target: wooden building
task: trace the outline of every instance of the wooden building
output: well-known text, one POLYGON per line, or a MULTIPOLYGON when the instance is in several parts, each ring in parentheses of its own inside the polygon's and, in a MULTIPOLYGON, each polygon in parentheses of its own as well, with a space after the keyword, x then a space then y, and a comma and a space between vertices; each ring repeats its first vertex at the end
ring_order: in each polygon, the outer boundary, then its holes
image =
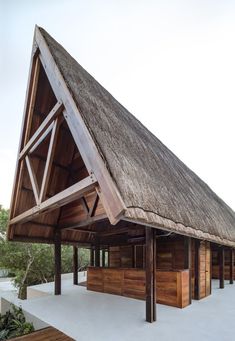
POLYGON ((74 245, 74 283, 77 284, 77 248, 82 246, 90 249, 91 265, 88 270, 87 289, 146 300, 146 320, 150 322, 156 320, 156 302, 183 308, 191 303, 192 298, 201 299, 211 293, 211 245, 220 249, 221 258, 219 268, 221 288, 224 277, 224 247, 232 254, 235 243, 235 213, 195 174, 118 102, 90 75, 42 28, 36 27, 35 31, 18 158, 11 205, 11 212, 8 233, 9 240, 28 242, 53 243, 55 247, 55 294, 61 294, 61 243, 74 245))

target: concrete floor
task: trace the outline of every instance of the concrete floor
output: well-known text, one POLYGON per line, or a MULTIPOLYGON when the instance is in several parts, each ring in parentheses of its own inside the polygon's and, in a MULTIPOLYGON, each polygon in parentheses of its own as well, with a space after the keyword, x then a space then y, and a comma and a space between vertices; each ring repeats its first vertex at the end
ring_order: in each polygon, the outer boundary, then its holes
POLYGON ((53 285, 49 284, 37 286, 37 290, 42 290, 50 295, 18 302, 24 309, 70 336, 79 341, 104 341, 108 340, 117 341, 141 341, 146 340, 150 341, 154 340, 167 341, 192 341, 196 340, 205 341, 211 340, 216 341, 231 341, 235 339, 235 285, 229 285, 226 280, 225 290, 218 289, 218 281, 213 281, 213 295, 200 301, 193 301, 192 305, 183 309, 174 308, 162 305, 157 305, 158 322, 151 324, 145 322, 145 302, 133 299, 118 296, 87 291, 86 288, 79 286, 73 286, 71 279, 66 279, 62 285, 62 296, 52 296, 53 285))

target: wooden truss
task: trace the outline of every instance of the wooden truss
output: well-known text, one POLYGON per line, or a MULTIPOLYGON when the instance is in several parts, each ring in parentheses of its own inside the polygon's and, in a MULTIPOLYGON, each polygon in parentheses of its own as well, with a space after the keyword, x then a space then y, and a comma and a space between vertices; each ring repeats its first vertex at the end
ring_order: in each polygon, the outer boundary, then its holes
MULTIPOLYGON (((56 142, 60 124, 62 121, 64 113, 64 108, 62 102, 58 101, 52 110, 33 135, 19 154, 19 162, 21 162, 25 159, 36 203, 36 206, 17 216, 10 220, 10 224, 23 223, 29 221, 35 216, 43 212, 52 210, 62 206, 76 199, 81 198, 83 194, 95 188, 97 184, 94 174, 92 174, 84 179, 66 189, 50 198, 45 200, 54 154, 56 142), (42 180, 41 188, 39 189, 37 177, 33 170, 30 159, 30 155, 48 135, 51 131, 51 134, 44 172, 42 180)), ((93 206, 89 212, 89 217, 92 217, 98 202, 98 195, 97 195, 93 206)), ((86 200, 83 197, 83 202, 86 200)))

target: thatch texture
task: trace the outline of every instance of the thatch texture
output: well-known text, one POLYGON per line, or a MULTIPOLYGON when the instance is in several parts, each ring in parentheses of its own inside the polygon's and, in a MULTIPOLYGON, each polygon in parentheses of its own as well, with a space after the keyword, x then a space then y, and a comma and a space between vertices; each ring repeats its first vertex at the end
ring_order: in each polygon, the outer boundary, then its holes
POLYGON ((128 219, 161 227, 184 234, 225 244, 235 246, 235 213, 193 172, 182 162, 160 141, 117 101, 65 51, 63 47, 59 44, 42 29, 40 29, 73 97, 84 120, 112 177, 116 184, 127 208, 125 215, 128 219))

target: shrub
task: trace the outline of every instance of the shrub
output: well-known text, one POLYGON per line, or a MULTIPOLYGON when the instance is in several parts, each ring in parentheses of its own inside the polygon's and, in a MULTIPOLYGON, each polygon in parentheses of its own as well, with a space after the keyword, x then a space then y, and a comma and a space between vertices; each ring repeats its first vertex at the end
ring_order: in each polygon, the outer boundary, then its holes
POLYGON ((25 335, 30 333, 34 331, 34 327, 32 323, 26 322, 26 320, 23 312, 21 307, 19 308, 12 305, 11 309, 4 314, 5 315, 0 314, 0 341, 6 340, 19 336, 25 335))

